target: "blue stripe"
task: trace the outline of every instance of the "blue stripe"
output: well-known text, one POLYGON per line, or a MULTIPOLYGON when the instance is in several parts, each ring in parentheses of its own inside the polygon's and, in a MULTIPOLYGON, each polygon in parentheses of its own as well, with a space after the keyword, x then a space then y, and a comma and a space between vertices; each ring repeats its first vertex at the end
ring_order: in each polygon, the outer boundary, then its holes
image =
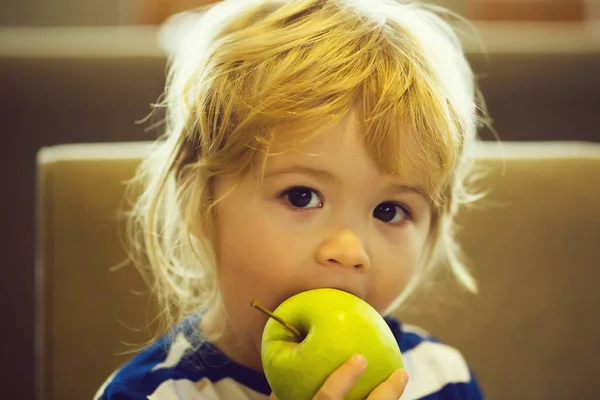
POLYGON ((451 399, 474 400, 483 400, 484 398, 481 390, 474 376, 471 373, 471 381, 467 383, 451 383, 444 386, 441 390, 421 398, 418 400, 447 400, 451 399))
POLYGON ((405 353, 411 350, 421 343, 426 341, 438 343, 440 342, 434 337, 430 336, 424 337, 412 332, 407 332, 402 330, 402 323, 397 319, 391 316, 385 316, 384 319, 390 328, 399 345, 401 352, 405 353))

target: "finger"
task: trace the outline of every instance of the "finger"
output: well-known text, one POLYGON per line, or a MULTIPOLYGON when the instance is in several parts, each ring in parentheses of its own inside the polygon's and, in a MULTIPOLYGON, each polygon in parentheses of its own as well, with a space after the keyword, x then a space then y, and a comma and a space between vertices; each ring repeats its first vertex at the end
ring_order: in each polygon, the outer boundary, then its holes
POLYGON ((323 385, 314 397, 314 400, 322 400, 343 399, 346 394, 353 386, 356 381, 366 369, 367 361, 365 357, 361 355, 355 355, 336 370, 329 376, 323 385))
POLYGON ((408 380, 408 376, 405 370, 402 369, 398 369, 388 377, 388 379, 375 388, 370 394, 367 399, 368 400, 399 399, 404 391, 408 380))
POLYGON ((276 393, 272 392, 271 393, 269 397, 269 400, 279 400, 275 394, 276 393))

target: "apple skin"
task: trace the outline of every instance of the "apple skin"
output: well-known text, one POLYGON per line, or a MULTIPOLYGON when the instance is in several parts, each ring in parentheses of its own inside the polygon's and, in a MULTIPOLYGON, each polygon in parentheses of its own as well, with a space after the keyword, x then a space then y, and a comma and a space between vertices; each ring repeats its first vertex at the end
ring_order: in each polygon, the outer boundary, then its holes
POLYGON ((307 336, 299 343, 291 331, 272 318, 267 321, 262 335, 261 354, 263 369, 269 385, 280 400, 311 400, 330 374, 355 354, 362 354, 368 361, 367 368, 344 399, 358 400, 367 398, 370 392, 389 377, 397 368, 403 368, 402 356, 396 340, 384 319, 368 303, 353 295, 337 289, 321 288, 299 293, 287 299, 276 308, 274 313, 307 336))

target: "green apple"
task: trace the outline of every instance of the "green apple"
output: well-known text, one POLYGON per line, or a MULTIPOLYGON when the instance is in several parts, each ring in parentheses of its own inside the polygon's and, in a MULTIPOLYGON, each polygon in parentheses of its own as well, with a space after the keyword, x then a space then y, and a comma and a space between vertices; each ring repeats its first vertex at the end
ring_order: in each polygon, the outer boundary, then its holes
POLYGON ((266 312, 272 317, 267 321, 262 335, 261 354, 263 368, 268 382, 274 392, 280 400, 311 400, 330 374, 355 354, 363 354, 368 362, 366 369, 345 398, 354 400, 365 399, 372 390, 385 380, 398 368, 403 368, 402 357, 396 340, 388 326, 379 313, 363 300, 351 294, 337 289, 323 288, 302 292, 291 297, 279 305, 272 314, 253 301, 254 306, 266 312))

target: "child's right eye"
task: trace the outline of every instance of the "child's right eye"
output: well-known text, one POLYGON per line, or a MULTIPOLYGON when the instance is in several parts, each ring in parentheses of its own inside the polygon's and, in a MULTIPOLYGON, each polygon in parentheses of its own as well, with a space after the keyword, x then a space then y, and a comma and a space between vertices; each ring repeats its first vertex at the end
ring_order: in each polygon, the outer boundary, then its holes
POLYGON ((289 206, 294 210, 318 208, 322 207, 323 203, 319 193, 315 190, 307 187, 297 186, 286 190, 279 195, 279 197, 285 199, 289 206))

